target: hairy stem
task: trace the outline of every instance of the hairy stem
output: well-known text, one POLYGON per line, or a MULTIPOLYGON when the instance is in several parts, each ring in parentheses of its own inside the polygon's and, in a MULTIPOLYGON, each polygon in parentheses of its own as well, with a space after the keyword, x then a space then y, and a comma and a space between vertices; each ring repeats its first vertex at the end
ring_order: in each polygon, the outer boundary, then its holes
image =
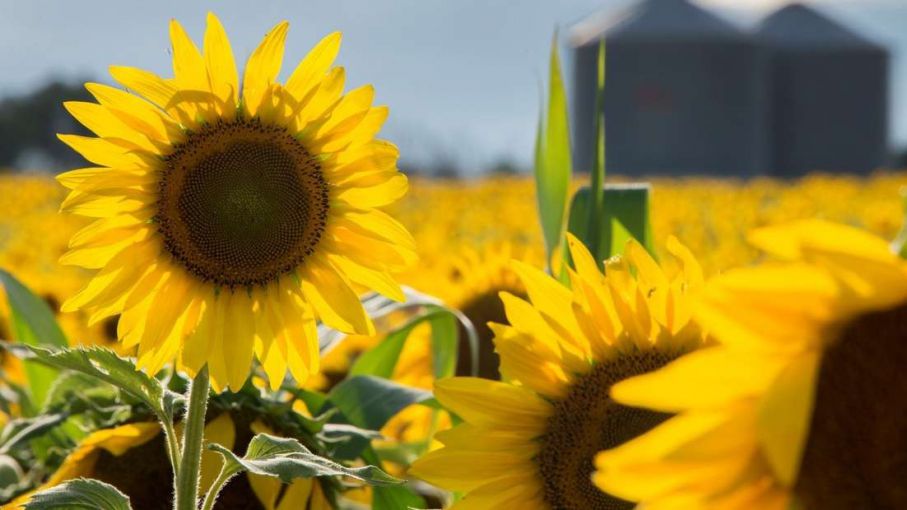
POLYGON ((190 385, 188 407, 183 438, 181 457, 177 477, 175 504, 176 510, 197 510, 199 477, 205 420, 210 386, 207 365, 200 370, 190 385))
POLYGON ((202 510, 212 510, 214 504, 221 490, 232 477, 235 473, 236 470, 228 469, 228 463, 225 461, 219 474, 206 495, 202 506, 202 510))
POLYGON ((178 474, 180 459, 179 443, 173 425, 172 421, 166 420, 162 420, 162 428, 164 432, 168 455, 174 475, 174 480, 176 480, 178 474))

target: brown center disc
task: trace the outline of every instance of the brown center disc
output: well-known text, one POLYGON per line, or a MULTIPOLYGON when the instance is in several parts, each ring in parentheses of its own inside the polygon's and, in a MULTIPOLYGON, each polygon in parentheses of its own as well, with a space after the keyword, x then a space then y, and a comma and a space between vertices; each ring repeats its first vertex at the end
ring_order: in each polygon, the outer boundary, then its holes
POLYGON ((160 186, 156 220, 168 251, 182 266, 202 280, 229 287, 264 285, 295 269, 314 251, 324 231, 328 210, 328 188, 317 160, 283 127, 262 125, 257 119, 217 123, 190 134, 167 158, 160 186))
POLYGON ((898 509, 907 508, 907 305, 890 310, 864 315, 843 328, 837 340, 823 354, 818 378, 814 411, 795 492, 805 510, 898 509))
POLYGON ((605 493, 592 484, 590 476, 594 470, 593 459, 598 452, 617 446, 648 431, 667 419, 672 415, 621 405, 612 400, 609 394, 612 385, 626 378, 656 370, 673 360, 677 356, 651 350, 628 355, 595 365, 589 373, 578 378, 564 399, 554 402, 555 412, 549 420, 545 435, 541 439, 541 449, 536 459, 544 490, 544 499, 551 510, 632 510, 636 505, 605 493))

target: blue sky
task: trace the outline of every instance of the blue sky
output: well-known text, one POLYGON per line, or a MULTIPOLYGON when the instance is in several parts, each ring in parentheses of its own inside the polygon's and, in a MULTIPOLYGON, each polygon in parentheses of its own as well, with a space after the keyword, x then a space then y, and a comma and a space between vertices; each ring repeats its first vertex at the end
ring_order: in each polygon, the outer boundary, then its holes
MULTIPOLYGON (((201 39, 206 11, 214 9, 224 22, 238 57, 246 57, 271 25, 284 18, 291 22, 286 57, 297 60, 322 36, 334 30, 344 31, 344 44, 339 61, 347 68, 348 84, 375 83, 378 100, 391 106, 391 117, 384 135, 399 144, 405 157, 415 164, 447 158, 470 170, 507 158, 526 165, 530 161, 539 101, 539 84, 546 70, 548 46, 554 27, 565 28, 598 9, 621 7, 633 0, 407 0, 183 1, 127 2, 111 0, 83 0, 76 2, 56 0, 0 0, 3 14, 0 19, 0 95, 21 93, 51 77, 91 77, 105 82, 107 64, 133 65, 170 75, 167 23, 172 16, 182 21, 192 36, 201 39)), ((907 145, 907 89, 905 54, 907 50, 907 3, 902 0, 826 0, 818 2, 876 39, 891 45, 896 51, 893 139, 900 145, 907 145)), ((757 20, 760 15, 784 2, 777 0, 706 0, 724 14, 744 26, 757 20)))

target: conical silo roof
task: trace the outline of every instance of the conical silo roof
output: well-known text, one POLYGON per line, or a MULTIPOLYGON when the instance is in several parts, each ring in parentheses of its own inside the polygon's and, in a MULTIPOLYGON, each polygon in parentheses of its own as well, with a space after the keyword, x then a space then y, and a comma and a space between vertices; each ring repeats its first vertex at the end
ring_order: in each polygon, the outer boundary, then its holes
POLYGON ((609 40, 691 39, 740 39, 749 37, 730 23, 687 0, 642 0, 621 12, 603 11, 592 15, 571 27, 571 41, 574 46, 581 46, 598 40, 603 37, 609 40))
POLYGON ((765 18, 760 24, 757 30, 757 37, 773 46, 807 50, 814 49, 818 50, 846 48, 851 49, 872 49, 883 50, 881 46, 839 23, 815 9, 802 4, 795 3, 784 7, 765 18))

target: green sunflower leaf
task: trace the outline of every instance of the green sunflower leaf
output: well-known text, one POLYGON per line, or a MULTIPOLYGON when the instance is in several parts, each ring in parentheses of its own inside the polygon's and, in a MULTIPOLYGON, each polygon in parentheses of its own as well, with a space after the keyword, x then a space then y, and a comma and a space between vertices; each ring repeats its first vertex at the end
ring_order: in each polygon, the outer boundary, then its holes
POLYGON ((357 358, 350 370, 350 376, 369 375, 385 378, 391 378, 405 344, 416 327, 427 322, 431 325, 432 357, 434 374, 438 378, 448 377, 453 375, 457 363, 459 331, 459 324, 463 324, 468 336, 473 328, 466 318, 459 315, 457 311, 435 304, 426 304, 421 306, 423 313, 415 317, 399 328, 389 333, 380 343, 357 358))
POLYGON ((232 453, 229 449, 217 444, 210 444, 208 448, 221 454, 225 460, 224 472, 228 476, 244 471, 255 474, 279 478, 284 483, 288 483, 298 478, 308 478, 328 476, 347 476, 375 486, 394 486, 404 482, 389 475, 380 469, 372 465, 356 468, 350 468, 313 453, 295 439, 278 437, 267 434, 258 434, 250 442, 245 455, 241 458, 232 453))
MULTIPOLYGON (((15 338, 19 343, 35 346, 45 345, 60 347, 66 347, 68 343, 49 306, 7 271, 0 269, 0 283, 5 291, 9 305, 11 322, 15 338)), ((31 404, 25 406, 25 411, 30 414, 35 413, 42 404, 58 372, 52 368, 26 362, 25 369, 28 381, 27 389, 31 404)))
POLYGON ((160 381, 137 369, 134 363, 130 360, 119 356, 111 350, 102 347, 64 348, 55 349, 19 344, 3 344, 4 347, 19 357, 28 360, 32 360, 57 369, 71 370, 89 375, 117 387, 122 391, 148 406, 159 418, 171 422, 176 409, 183 397, 166 389, 160 381))
POLYGON ((66 414, 58 413, 60 414, 46 414, 31 418, 22 418, 10 421, 3 429, 0 433, 0 455, 4 455, 23 445, 29 440, 35 437, 39 436, 63 423, 68 418, 66 414))
POLYGON ((432 396, 431 391, 405 386, 387 379, 371 376, 356 376, 345 380, 332 389, 329 395, 329 401, 341 412, 348 422, 356 426, 371 430, 380 430, 387 422, 392 417, 404 408, 412 404, 430 400, 432 396))
POLYGON ((537 133, 535 157, 535 168, 536 188, 539 213, 549 264, 553 253, 561 246, 563 238, 572 166, 570 143, 567 101, 558 53, 557 34, 552 37, 549 76, 549 91, 547 105, 543 106, 537 133))
POLYGON ((96 480, 78 478, 34 494, 25 505, 25 510, 131 510, 130 499, 112 485, 96 480))

